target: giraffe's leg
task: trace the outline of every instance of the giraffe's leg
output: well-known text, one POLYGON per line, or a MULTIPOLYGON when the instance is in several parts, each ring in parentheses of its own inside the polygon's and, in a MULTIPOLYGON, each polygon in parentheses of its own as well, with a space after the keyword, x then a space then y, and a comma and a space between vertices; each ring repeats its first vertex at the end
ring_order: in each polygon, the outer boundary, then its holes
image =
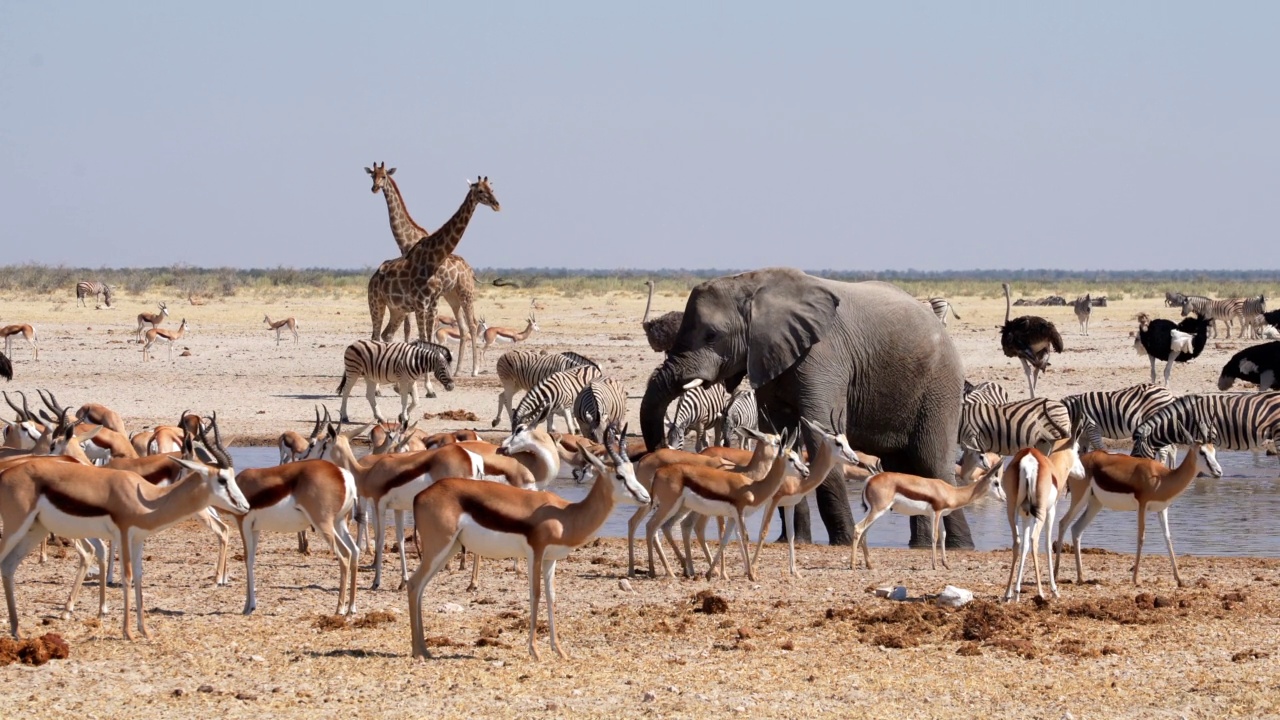
POLYGON ((368 303, 372 326, 371 340, 376 342, 382 340, 382 318, 385 307, 384 300, 379 289, 371 279, 368 290, 368 303))
MULTIPOLYGON (((414 316, 418 326, 418 332, 419 340, 425 341, 429 338, 427 336, 434 328, 427 325, 425 319, 425 313, 420 310, 415 312, 414 316)), ((406 317, 405 326, 405 342, 409 341, 409 329, 408 320, 406 317)))

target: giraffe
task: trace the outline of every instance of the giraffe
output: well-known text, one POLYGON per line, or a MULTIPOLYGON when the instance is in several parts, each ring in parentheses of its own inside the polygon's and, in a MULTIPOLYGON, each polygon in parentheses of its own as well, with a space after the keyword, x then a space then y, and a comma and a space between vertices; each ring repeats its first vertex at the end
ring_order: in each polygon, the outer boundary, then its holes
MULTIPOLYGON (((464 341, 469 340, 472 354, 472 377, 477 376, 476 359, 477 332, 474 310, 475 278, 473 269, 462 256, 450 254, 430 281, 439 287, 430 288, 436 298, 443 296, 460 322, 471 329, 460 336, 455 375, 461 373, 464 341)), ((386 200, 393 237, 403 256, 422 238, 432 234, 412 220, 397 185, 392 177, 396 168, 387 169, 385 163, 376 163, 364 169, 373 179, 371 191, 375 193, 382 192, 386 200)), ((383 306, 387 307, 390 315, 386 335, 381 334, 381 316, 375 319, 372 340, 389 340, 398 324, 403 321, 405 341, 409 340, 409 319, 405 310, 391 303, 387 278, 379 273, 370 282, 370 293, 378 293, 383 306)), ((416 312, 420 339, 428 339, 428 329, 423 327, 424 311, 416 312)))
MULTIPOLYGON (((434 327, 436 312, 444 278, 436 278, 458 244, 478 204, 484 204, 499 212, 500 206, 486 177, 481 177, 469 182, 467 196, 453 216, 433 234, 424 236, 402 257, 384 261, 369 281, 369 304, 374 340, 390 340, 399 321, 393 311, 391 321, 380 337, 378 332, 384 308, 399 308, 401 313, 409 311, 424 314, 419 319, 420 337, 429 328, 434 327)), ((473 318, 468 317, 464 320, 471 328, 473 354, 473 372, 475 360, 475 327, 473 318)))

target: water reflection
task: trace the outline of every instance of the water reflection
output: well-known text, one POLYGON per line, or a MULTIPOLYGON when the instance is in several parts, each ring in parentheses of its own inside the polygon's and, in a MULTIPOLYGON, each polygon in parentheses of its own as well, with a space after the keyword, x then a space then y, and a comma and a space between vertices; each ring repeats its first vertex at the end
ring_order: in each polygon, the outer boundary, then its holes
MULTIPOLYGON (((1275 530, 1280 511, 1280 465, 1274 457, 1263 458, 1263 467, 1255 467, 1251 453, 1221 452, 1217 455, 1225 473, 1222 479, 1199 477, 1168 511, 1176 550, 1180 554, 1236 556, 1280 557, 1280 543, 1275 530)), ((1127 553, 1133 553, 1136 540, 1136 514, 1104 511, 1089 525, 1083 545, 1127 553)), ((986 550, 1011 547, 1011 536, 1003 505, 987 498, 967 510, 977 549, 986 550)), ((869 543, 875 547, 904 547, 908 536, 907 518, 889 512, 870 530, 869 543)), ((239 469, 277 464, 279 455, 275 448, 251 447, 231 450, 239 469)), ((612 513, 601 535, 625 538, 627 521, 635 506, 620 506, 612 513)), ((557 481, 551 488, 572 501, 585 496, 588 487, 575 485, 572 481, 557 481)), ((1146 549, 1150 552, 1165 552, 1157 521, 1149 516, 1146 549)), ((810 497, 816 542, 826 542, 826 536, 810 497)), ((856 518, 861 516, 860 485, 849 487, 856 518)), ((754 539, 762 518, 757 514, 749 523, 754 539)), ((1065 498, 1056 511, 1059 518, 1068 508, 1065 498)), ((772 532, 777 533, 780 523, 775 519, 772 532)))

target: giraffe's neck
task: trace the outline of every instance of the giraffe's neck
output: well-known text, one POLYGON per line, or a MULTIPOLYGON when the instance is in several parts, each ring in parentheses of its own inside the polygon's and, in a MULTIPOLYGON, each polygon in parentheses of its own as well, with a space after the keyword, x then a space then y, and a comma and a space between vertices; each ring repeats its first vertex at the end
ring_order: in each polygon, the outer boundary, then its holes
POLYGON ((409 255, 414 273, 428 280, 435 273, 457 246, 461 239, 478 203, 472 192, 468 193, 462 204, 452 217, 434 233, 424 238, 413 247, 409 255))
POLYGON ((423 237, 430 235, 430 232, 418 225, 411 217, 404 203, 402 196, 394 179, 387 177, 387 182, 383 187, 383 193, 387 204, 390 224, 394 239, 403 255, 407 255, 409 251, 423 237))

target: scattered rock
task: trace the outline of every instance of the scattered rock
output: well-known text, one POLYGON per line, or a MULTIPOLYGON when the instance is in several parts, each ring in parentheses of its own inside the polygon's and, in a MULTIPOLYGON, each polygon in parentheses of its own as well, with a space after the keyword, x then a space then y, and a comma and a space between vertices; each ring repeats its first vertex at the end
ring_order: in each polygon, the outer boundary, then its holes
POLYGON ((651 691, 645 691, 642 696, 642 702, 652 702, 656 700, 656 694, 651 691))
POLYGON ((171 692, 171 696, 176 697, 181 697, 185 695, 185 692, 183 688, 176 688, 171 692))
POLYGON ((973 593, 969 590, 949 585, 947 585, 937 597, 936 602, 941 605, 952 607, 961 607, 971 602, 974 598, 973 593))
POLYGON ((633 592, 633 589, 628 579, 627 578, 623 578, 619 580, 619 588, 624 592, 633 592))
POLYGON ((236 693, 235 698, 239 700, 246 701, 254 701, 258 699, 257 695, 242 691, 236 693))
POLYGON ((1270 654, 1266 652, 1259 651, 1255 649, 1249 649, 1247 650, 1238 652, 1232 655, 1232 661, 1237 663, 1252 660, 1269 658, 1270 654))
POLYGON ((213 693, 215 688, 209 684, 204 684, 198 687, 198 692, 206 694, 213 693))
POLYGON ((693 601, 701 605, 694 611, 708 614, 723 614, 728 612, 729 608, 728 602, 723 598, 715 594, 709 590, 702 590, 694 596, 693 601))
POLYGON ((464 611, 464 609, 460 604, 450 602, 449 603, 445 603, 439 607, 438 612, 443 613, 460 613, 464 611))

